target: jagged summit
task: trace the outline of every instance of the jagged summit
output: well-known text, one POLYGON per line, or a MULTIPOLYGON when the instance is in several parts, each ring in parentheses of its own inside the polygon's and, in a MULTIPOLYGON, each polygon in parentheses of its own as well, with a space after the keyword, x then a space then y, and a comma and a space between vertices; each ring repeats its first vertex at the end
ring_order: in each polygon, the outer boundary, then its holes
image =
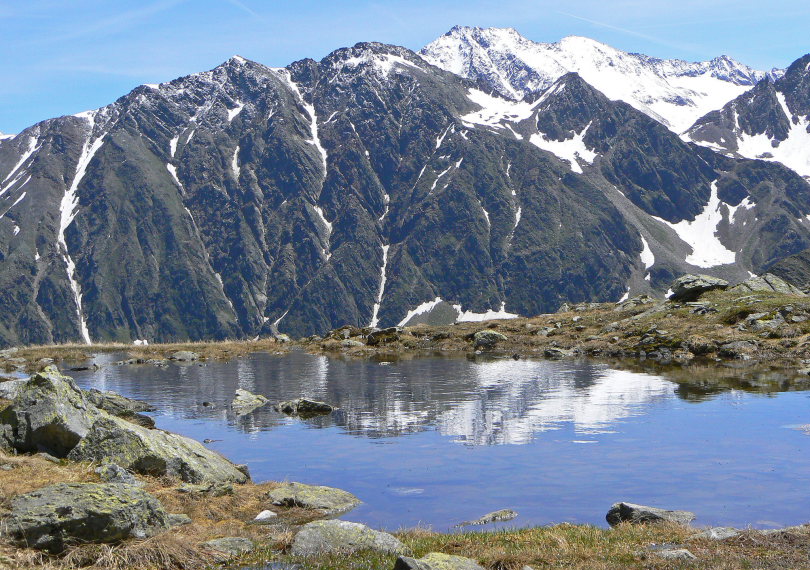
POLYGON ((520 99, 548 88, 558 78, 568 72, 576 72, 611 99, 624 101, 679 133, 685 131, 702 115, 721 106, 767 76, 778 77, 780 73, 755 70, 724 55, 705 62, 688 62, 680 60, 664 60, 640 54, 627 53, 595 40, 579 36, 569 36, 555 43, 542 43, 529 40, 511 28, 484 28, 457 26, 421 50, 421 55, 432 64, 467 78, 481 81, 506 97, 520 99))

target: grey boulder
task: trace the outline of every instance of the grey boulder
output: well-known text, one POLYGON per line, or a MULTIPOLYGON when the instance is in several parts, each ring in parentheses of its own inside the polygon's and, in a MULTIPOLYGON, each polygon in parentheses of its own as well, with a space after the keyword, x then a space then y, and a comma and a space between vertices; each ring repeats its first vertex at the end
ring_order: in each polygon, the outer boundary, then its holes
POLYGON ((670 287, 672 294, 669 300, 676 301, 694 301, 702 294, 708 291, 719 289, 725 289, 729 286, 728 282, 722 279, 704 275, 698 275, 688 274, 680 277, 674 281, 670 287))
POLYGON ((76 483, 60 483, 18 496, 11 503, 11 513, 4 521, 7 535, 18 545, 59 553, 72 543, 112 543, 131 538, 146 538, 167 530, 171 525, 170 517, 157 499, 138 487, 118 484, 76 483))
POLYGON ((687 511, 673 510, 667 510, 659 508, 640 505, 631 503, 620 502, 614 504, 608 512, 606 516, 606 520, 611 526, 615 526, 623 522, 627 522, 633 524, 639 524, 665 522, 672 522, 680 524, 687 524, 695 519, 695 514, 687 511))
POLYGON ((441 553, 434 552, 426 555, 420 559, 416 559, 404 556, 400 556, 395 563, 394 570, 485 570, 483 566, 469 558, 441 553))
POLYGON ((100 412, 75 385, 70 377, 62 376, 55 367, 50 366, 41 372, 35 374, 16 387, 16 393, 10 405, 0 412, 0 448, 5 447, 21 452, 32 452, 43 451, 57 457, 64 457, 87 434, 96 418, 100 417, 100 412))
POLYGON ((183 436, 159 430, 149 430, 113 416, 105 415, 94 422, 85 436, 68 454, 68 459, 75 461, 113 462, 127 470, 144 475, 159 476, 167 475, 191 483, 214 482, 226 482, 245 483, 249 478, 244 471, 217 453, 208 449, 199 442, 183 436))
POLYGON ((785 280, 770 273, 767 273, 761 276, 754 276, 732 287, 729 291, 742 294, 746 294, 756 292, 773 292, 805 297, 806 296, 800 289, 785 280))
POLYGON ((740 530, 732 527, 712 527, 692 536, 687 540, 695 540, 704 539, 717 541, 735 537, 739 535, 742 532, 740 530))
POLYGON ((169 356, 169 359, 174 361, 181 362, 190 362, 199 360, 199 355, 197 353, 190 351, 177 351, 169 356))
POLYGON ((116 416, 123 417, 143 412, 151 412, 157 409, 148 403, 143 401, 127 398, 123 396, 112 392, 102 391, 95 389, 83 390, 83 392, 88 401, 98 408, 116 416))
POLYGON ((267 496, 273 505, 288 507, 297 507, 321 511, 323 515, 330 516, 345 513, 362 503, 355 495, 340 489, 324 486, 317 486, 291 482, 284 483, 268 492, 267 496))
POLYGON ((297 398, 299 399, 281 402, 276 406, 276 410, 287 415, 297 415, 305 418, 310 417, 314 417, 320 415, 326 415, 332 412, 334 407, 326 403, 306 398, 297 398))
POLYGON ((112 463, 105 463, 95 469, 95 471, 103 482, 110 483, 124 484, 136 486, 143 486, 143 483, 139 481, 128 471, 116 464, 112 463))
POLYGON ((408 550, 400 541, 390 534, 374 530, 364 525, 340 520, 324 520, 309 523, 303 526, 294 538, 290 551, 293 556, 315 556, 330 553, 349 553, 361 550, 367 550, 395 554, 406 554, 408 550))
POLYGON ((506 341, 507 337, 504 335, 495 331, 487 329, 474 333, 473 338, 473 344, 475 349, 492 349, 500 342, 506 341))
POLYGON ((225 554, 230 557, 234 557, 249 553, 255 549, 255 545, 250 539, 239 537, 225 537, 206 541, 203 545, 206 549, 225 554))

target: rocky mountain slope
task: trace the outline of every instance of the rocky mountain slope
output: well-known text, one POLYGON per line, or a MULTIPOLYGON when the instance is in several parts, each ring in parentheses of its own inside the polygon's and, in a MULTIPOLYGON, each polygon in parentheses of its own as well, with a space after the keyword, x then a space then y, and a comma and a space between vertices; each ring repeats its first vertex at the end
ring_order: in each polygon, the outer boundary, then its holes
POLYGON ((779 162, 810 179, 810 55, 806 55, 793 63, 781 78, 774 81, 765 78, 751 90, 734 99, 720 109, 707 114, 696 122, 685 135, 691 140, 728 155, 779 162))
POLYGON ((457 26, 424 48, 421 53, 430 63, 464 77, 481 80, 488 88, 508 98, 520 99, 541 93, 566 73, 575 72, 611 99, 624 101, 679 133, 683 132, 702 116, 741 94, 766 77, 778 78, 782 71, 765 72, 753 69, 726 56, 718 57, 710 61, 694 63, 678 60, 663 60, 644 55, 624 52, 588 38, 572 36, 555 43, 540 43, 529 40, 510 28, 482 28, 457 26))
POLYGON ((236 56, 212 70, 158 85, 142 86, 103 109, 45 121, 0 142, 0 341, 4 344, 143 339, 165 341, 201 338, 251 337, 277 330, 297 336, 323 332, 344 324, 388 326, 443 300, 473 320, 492 313, 529 315, 554 310, 564 301, 614 301, 630 293, 663 293, 675 275, 698 270, 737 280, 810 246, 810 185, 793 171, 769 162, 730 158, 681 140, 674 132, 626 103, 613 101, 576 74, 564 74, 541 93, 519 101, 501 96, 480 78, 466 79, 434 66, 407 49, 368 42, 336 51, 319 62, 303 60, 277 70, 236 56))

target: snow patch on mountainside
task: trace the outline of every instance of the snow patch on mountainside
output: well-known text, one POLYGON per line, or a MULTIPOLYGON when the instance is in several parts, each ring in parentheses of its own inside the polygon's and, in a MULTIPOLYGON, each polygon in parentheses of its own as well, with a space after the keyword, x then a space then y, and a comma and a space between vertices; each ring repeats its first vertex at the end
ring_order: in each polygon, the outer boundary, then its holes
POLYGON ((677 133, 685 131, 699 118, 741 94, 769 74, 751 68, 726 57, 720 57, 710 61, 693 63, 677 60, 663 60, 625 52, 584 37, 567 37, 556 43, 539 43, 526 39, 513 29, 456 27, 424 48, 420 54, 431 64, 466 78, 482 80, 505 97, 517 99, 545 90, 566 73, 575 72, 610 99, 623 101, 664 124, 677 133))
POLYGON ((744 157, 779 162, 790 168, 802 176, 810 177, 810 124, 807 117, 795 117, 786 104, 784 93, 776 92, 782 111, 790 122, 791 128, 786 139, 782 141, 771 139, 764 133, 752 135, 742 132, 738 133, 738 154, 744 157))
POLYGON ((397 66, 417 69, 421 69, 419 66, 403 57, 394 54, 386 53, 374 53, 368 52, 358 56, 348 58, 342 61, 342 65, 353 68, 363 65, 370 66, 381 75, 385 76, 389 75, 397 66))
POLYGON ((478 322, 497 319, 510 319, 519 318, 518 314, 507 312, 505 308, 505 302, 503 302, 499 310, 494 310, 490 309, 483 313, 476 313, 472 311, 462 311, 462 305, 454 305, 452 306, 460 312, 456 322, 478 322))
POLYGON ((391 245, 382 245, 383 257, 383 262, 381 268, 381 272, 380 283, 377 297, 374 304, 372 317, 369 327, 375 327, 378 325, 379 321, 378 315, 385 289, 386 281, 386 272, 388 260, 388 252, 391 245))
POLYGON ((645 269, 649 269, 651 267, 655 264, 655 257, 650 248, 648 243, 644 237, 640 235, 643 246, 643 249, 640 255, 641 260, 645 267, 645 269))
POLYGON ((327 171, 327 152, 321 143, 318 133, 318 127, 317 116, 313 105, 306 102, 302 95, 298 86, 292 79, 290 72, 286 69, 279 69, 278 73, 292 91, 309 116, 310 120, 310 125, 311 139, 306 142, 316 147, 321 156, 325 180, 327 171))
POLYGON ((591 165, 598 154, 587 147, 584 142, 584 138, 591 125, 591 122, 579 133, 574 133, 572 138, 561 141, 550 140, 544 135, 538 133, 531 135, 530 142, 541 149, 551 152, 560 158, 569 162, 571 170, 579 174, 584 173, 579 163, 580 159, 581 160, 591 165))
POLYGON ((718 225, 723 219, 722 207, 728 207, 718 198, 717 181, 711 183, 711 192, 709 201, 704 210, 691 221, 686 220, 676 223, 672 223, 660 218, 652 217, 672 228, 680 238, 692 248, 692 253, 686 257, 685 262, 700 267, 705 268, 734 263, 736 259, 736 253, 722 244, 716 234, 718 225))
POLYGON ((411 310, 410 309, 403 320, 399 322, 398 326, 403 326, 409 321, 413 318, 417 316, 428 312, 437 306, 442 301, 441 297, 437 297, 431 301, 427 301, 422 303, 415 308, 411 310))
POLYGON ((491 95, 477 89, 470 89, 467 95, 470 100, 481 107, 481 109, 461 117, 462 121, 470 127, 474 124, 499 128, 508 128, 502 123, 507 122, 517 123, 529 117, 538 103, 531 104, 523 101, 515 101, 491 95))

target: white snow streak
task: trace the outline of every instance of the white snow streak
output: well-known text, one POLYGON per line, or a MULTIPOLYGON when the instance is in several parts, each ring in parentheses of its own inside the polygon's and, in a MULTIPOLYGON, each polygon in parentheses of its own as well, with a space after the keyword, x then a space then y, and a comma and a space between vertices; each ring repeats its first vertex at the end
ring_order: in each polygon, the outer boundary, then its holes
MULTIPOLYGON (((75 277, 75 264, 69 253, 65 238, 65 232, 74 219, 78 202, 77 189, 86 172, 87 168, 93 157, 102 145, 105 133, 93 141, 90 135, 82 150, 76 169, 75 175, 70 186, 64 195, 60 204, 60 225, 58 235, 58 243, 62 248, 63 256, 67 269, 67 273, 76 304, 76 308, 80 323, 81 333, 86 344, 91 344, 91 339, 82 308, 82 294, 80 286, 75 277)), ((92 134, 93 118, 89 115, 90 128, 92 134)))
POLYGON ((736 253, 726 248, 720 241, 716 235, 717 227, 724 217, 721 208, 724 204, 719 200, 716 181, 711 183, 711 193, 709 201, 703 211, 692 221, 685 220, 674 224, 660 218, 655 218, 675 230, 679 237, 693 249, 692 253, 686 257, 685 262, 700 267, 712 267, 718 265, 734 263, 736 259, 736 253))
POLYGON ((331 223, 326 220, 323 210, 320 206, 314 205, 313 208, 318 215, 322 223, 325 227, 327 231, 326 241, 327 247, 321 250, 324 255, 328 261, 331 257, 331 253, 329 250, 329 244, 333 227, 331 223))
POLYGON ((31 137, 29 140, 29 145, 27 150, 23 154, 20 159, 17 163, 9 172, 2 182, 3 184, 11 178, 17 171, 31 156, 35 152, 41 147, 37 147, 38 137, 31 137))
POLYGON ((179 135, 171 139, 170 144, 170 155, 172 158, 175 156, 179 139, 179 135))
POLYGON ((235 178, 238 182, 240 175, 241 171, 238 160, 238 156, 240 149, 238 145, 234 152, 231 165, 232 170, 235 178))
POLYGON ((321 144, 318 134, 317 116, 313 105, 306 102, 301 93, 298 86, 292 79, 288 70, 282 69, 280 72, 285 81, 296 96, 299 101, 309 115, 310 121, 311 140, 306 142, 316 147, 321 155, 325 179, 327 170, 327 152, 321 144))
POLYGON ((381 275, 379 288, 377 298, 373 310, 372 318, 369 327, 376 327, 379 322, 378 314, 384 294, 386 281, 386 273, 388 258, 388 252, 391 245, 382 245, 383 255, 383 261, 381 269, 381 275))

